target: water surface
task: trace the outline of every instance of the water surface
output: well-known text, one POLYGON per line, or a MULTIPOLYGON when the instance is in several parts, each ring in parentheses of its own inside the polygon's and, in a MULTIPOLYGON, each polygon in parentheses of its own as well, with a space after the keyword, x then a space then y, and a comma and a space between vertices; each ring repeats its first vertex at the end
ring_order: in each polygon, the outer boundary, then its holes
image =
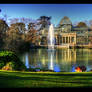
POLYGON ((55 70, 53 71, 57 72, 63 71, 68 72, 75 72, 75 67, 83 65, 86 66, 88 72, 91 68, 92 70, 92 49, 61 49, 50 51, 46 49, 33 49, 31 50, 30 51, 25 53, 22 55, 21 56, 22 61, 23 61, 27 68, 31 67, 34 68, 43 68, 51 70, 55 70))

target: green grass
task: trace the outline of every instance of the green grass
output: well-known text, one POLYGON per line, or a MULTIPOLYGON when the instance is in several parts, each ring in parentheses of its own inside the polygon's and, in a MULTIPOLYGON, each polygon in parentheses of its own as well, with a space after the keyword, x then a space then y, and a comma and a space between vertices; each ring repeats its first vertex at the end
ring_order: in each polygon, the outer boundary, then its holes
POLYGON ((75 87, 73 88, 77 87, 81 88, 82 87, 92 87, 92 72, 84 72, 80 73, 72 72, 57 72, 59 73, 53 72, 27 72, 11 71, 2 71, 1 69, 0 74, 0 88, 54 88, 65 87, 63 88, 68 87, 68 88, 75 87))

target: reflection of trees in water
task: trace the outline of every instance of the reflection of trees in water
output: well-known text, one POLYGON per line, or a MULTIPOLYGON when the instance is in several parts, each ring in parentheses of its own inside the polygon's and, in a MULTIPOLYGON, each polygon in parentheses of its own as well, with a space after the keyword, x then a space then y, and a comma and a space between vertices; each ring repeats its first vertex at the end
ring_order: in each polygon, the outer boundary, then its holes
POLYGON ((38 49, 34 50, 34 49, 30 51, 29 56, 28 55, 30 65, 32 65, 36 67, 38 67, 42 66, 42 67, 46 65, 47 64, 45 64, 48 57, 48 56, 45 49, 38 49))
POLYGON ((90 49, 80 49, 76 51, 77 55, 77 58, 76 63, 79 65, 83 65, 87 66, 92 65, 92 50, 90 49))
POLYGON ((56 63, 55 64, 60 66, 62 72, 63 71, 67 71, 71 70, 72 63, 73 64, 77 63, 76 62, 76 51, 73 49, 59 49, 58 50, 57 49, 55 54, 56 58, 56 63))
POLYGON ((66 62, 71 62, 72 60, 72 62, 76 61, 76 51, 73 49, 60 49, 62 50, 57 50, 56 53, 57 61, 56 59, 57 63, 59 58, 59 61, 65 62, 68 61, 66 62))

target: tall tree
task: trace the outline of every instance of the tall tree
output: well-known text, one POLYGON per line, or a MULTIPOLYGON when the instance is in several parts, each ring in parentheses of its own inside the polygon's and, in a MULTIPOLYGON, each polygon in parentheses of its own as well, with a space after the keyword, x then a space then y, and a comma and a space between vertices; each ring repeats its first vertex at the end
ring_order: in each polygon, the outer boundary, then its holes
POLYGON ((5 33, 8 29, 9 28, 7 23, 5 23, 7 22, 1 19, 0 20, 0 33, 5 33))
POLYGON ((20 17, 22 18, 13 18, 9 19, 10 23, 10 24, 23 23, 27 26, 30 22, 32 22, 36 21, 30 18, 20 17))
POLYGON ((5 42, 4 49, 6 49, 14 51, 18 51, 19 49, 19 51, 24 49, 25 47, 26 49, 26 44, 24 43, 26 43, 24 38, 23 40, 23 36, 25 33, 24 34, 25 28, 25 24, 23 23, 17 23, 15 24, 11 24, 10 28, 9 29, 6 33, 6 38, 5 42))
POLYGON ((7 21, 5 21, 1 19, 0 22, 0 50, 3 46, 6 35, 6 33, 9 27, 8 26, 6 22, 7 21))
POLYGON ((21 39, 22 41, 21 35, 18 30, 19 29, 15 29, 12 25, 12 27, 10 27, 6 34, 5 45, 4 44, 4 49, 6 49, 14 51, 18 50, 19 45, 21 44, 21 39))
POLYGON ((42 16, 38 19, 38 25, 41 25, 40 29, 47 28, 48 28, 48 26, 52 23, 50 22, 51 18, 52 17, 42 16))
POLYGON ((25 25, 25 24, 21 22, 19 23, 11 24, 11 27, 15 28, 14 29, 19 31, 19 33, 25 33, 26 30, 25 25))
POLYGON ((38 45, 40 37, 38 33, 38 31, 33 28, 31 30, 30 28, 30 32, 29 30, 26 37, 26 41, 30 43, 31 46, 36 45, 38 45))
POLYGON ((9 18, 10 23, 11 24, 9 25, 14 24, 19 22, 19 18, 11 18, 10 20, 9 18))
POLYGON ((87 24, 84 22, 79 22, 77 25, 77 27, 87 27, 87 24))

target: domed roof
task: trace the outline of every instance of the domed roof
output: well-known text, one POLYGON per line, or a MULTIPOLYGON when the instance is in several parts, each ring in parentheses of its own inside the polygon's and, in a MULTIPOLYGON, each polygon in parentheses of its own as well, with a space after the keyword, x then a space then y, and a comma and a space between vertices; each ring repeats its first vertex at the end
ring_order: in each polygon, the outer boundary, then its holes
POLYGON ((65 17, 60 21, 60 25, 67 24, 72 24, 72 23, 68 17, 67 16, 63 16, 65 17))

